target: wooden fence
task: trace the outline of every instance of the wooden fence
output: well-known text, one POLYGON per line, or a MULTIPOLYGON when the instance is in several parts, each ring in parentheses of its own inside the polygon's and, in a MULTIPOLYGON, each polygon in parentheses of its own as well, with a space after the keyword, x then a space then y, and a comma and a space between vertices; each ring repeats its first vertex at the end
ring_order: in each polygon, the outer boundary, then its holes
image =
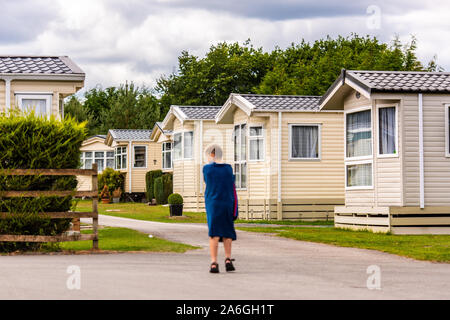
MULTIPOLYGON (((52 176, 92 176, 92 191, 4 191, 0 192, 0 197, 29 197, 52 196, 65 197, 63 196, 84 197, 88 197, 92 198, 92 212, 42 212, 37 214, 43 218, 62 219, 73 218, 92 218, 93 222, 93 234, 83 234, 47 236, 33 235, 6 235, 0 234, 0 242, 59 242, 74 241, 93 240, 93 249, 98 250, 98 186, 97 181, 98 179, 97 164, 93 164, 91 169, 10 169, 0 170, 0 175, 13 176, 29 176, 33 175, 52 176)), ((0 212, 0 219, 11 217, 15 213, 4 212, 0 212)))

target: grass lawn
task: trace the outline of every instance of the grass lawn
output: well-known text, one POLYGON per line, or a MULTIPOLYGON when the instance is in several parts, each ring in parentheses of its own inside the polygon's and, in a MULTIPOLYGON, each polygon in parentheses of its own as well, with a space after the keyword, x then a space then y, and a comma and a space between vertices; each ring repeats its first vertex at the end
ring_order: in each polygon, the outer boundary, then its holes
POLYGON ((316 242, 346 247, 351 247, 376 250, 420 260, 424 260, 450 263, 450 235, 398 235, 374 233, 366 231, 355 231, 332 228, 298 228, 282 227, 278 228, 256 227, 246 227, 238 229, 253 232, 271 233, 279 236, 304 241, 316 242))
MULTIPOLYGON (((183 217, 170 218, 169 209, 167 206, 152 206, 142 203, 129 203, 107 204, 99 203, 98 209, 100 214, 141 220, 170 223, 206 223, 206 213, 187 212, 183 212, 183 217)), ((306 221, 279 221, 273 220, 255 221, 239 220, 235 223, 248 223, 269 224, 292 225, 333 225, 333 221, 304 222, 306 221)), ((80 211, 92 211, 92 202, 88 199, 79 201, 75 210, 80 211)))
MULTIPOLYGON (((125 228, 118 228, 106 227, 99 230, 99 249, 105 251, 116 251, 123 252, 132 251, 155 252, 172 252, 183 253, 188 250, 195 249, 197 247, 153 237, 152 239, 146 234, 133 230, 125 228)), ((79 241, 75 242, 63 242, 60 246, 61 250, 66 251, 83 251, 92 249, 92 241, 79 241)), ((86 231, 82 233, 92 233, 91 229, 86 231)))

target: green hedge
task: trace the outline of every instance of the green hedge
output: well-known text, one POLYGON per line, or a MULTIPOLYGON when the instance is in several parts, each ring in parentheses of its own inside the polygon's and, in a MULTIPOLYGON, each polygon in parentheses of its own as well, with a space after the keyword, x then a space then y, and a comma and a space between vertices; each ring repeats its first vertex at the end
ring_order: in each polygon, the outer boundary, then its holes
POLYGON ((112 200, 112 195, 115 190, 119 188, 123 191, 125 190, 125 179, 123 174, 119 171, 115 171, 115 170, 111 168, 107 168, 103 170, 103 172, 98 177, 98 189, 100 193, 103 189, 104 185, 107 185, 110 193, 110 200, 112 200))
POLYGON ((161 176, 155 179, 154 186, 154 193, 157 204, 167 204, 169 195, 172 194, 173 190, 173 175, 170 173, 166 173, 161 176))
MULTIPOLYGON (((70 118, 60 121, 54 118, 48 119, 31 114, 25 116, 13 113, 9 115, 0 115, 0 169, 67 169, 80 168, 80 147, 86 136, 85 124, 80 124, 70 118)), ((72 206, 72 197, 53 197, 26 198, 22 197, 0 199, 0 211, 19 213, 19 215, 5 219, 0 219, 0 234, 47 235, 57 235, 67 230, 70 226, 71 219, 57 219, 41 218, 35 213, 42 212, 60 212, 69 211, 72 206)), ((75 190, 77 185, 76 176, 14 176, 0 175, 0 191, 53 190, 75 190)), ((26 243, 0 242, 0 251, 9 252, 19 250, 35 250, 41 247, 40 243, 26 243)))
POLYGON ((148 201, 151 202, 155 197, 154 189, 155 179, 162 176, 163 174, 162 170, 153 170, 155 171, 150 171, 146 173, 146 196, 148 201))

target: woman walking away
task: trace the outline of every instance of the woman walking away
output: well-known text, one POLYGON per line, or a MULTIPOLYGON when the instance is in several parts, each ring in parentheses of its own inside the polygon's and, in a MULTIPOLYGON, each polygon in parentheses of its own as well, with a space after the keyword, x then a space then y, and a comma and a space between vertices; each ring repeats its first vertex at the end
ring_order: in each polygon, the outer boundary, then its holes
POLYGON ((213 145, 207 148, 206 153, 209 163, 203 167, 203 174, 206 185, 205 196, 205 204, 209 231, 211 263, 210 270, 211 273, 219 273, 219 266, 217 262, 218 246, 218 242, 223 242, 225 253, 225 265, 227 273, 235 270, 232 262, 231 253, 232 241, 236 239, 236 233, 234 227, 234 221, 237 217, 237 199, 232 168, 229 164, 221 163, 222 159, 222 150, 218 145, 213 145))

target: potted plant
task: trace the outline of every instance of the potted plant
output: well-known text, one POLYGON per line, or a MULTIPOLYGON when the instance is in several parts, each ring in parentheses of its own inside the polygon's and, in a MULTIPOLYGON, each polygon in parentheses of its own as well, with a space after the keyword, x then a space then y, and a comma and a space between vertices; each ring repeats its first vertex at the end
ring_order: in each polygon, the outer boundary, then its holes
POLYGON ((168 202, 170 210, 170 215, 171 217, 176 216, 182 216, 183 208, 183 198, 180 194, 176 193, 172 193, 168 198, 168 202))
POLYGON ((110 195, 107 184, 106 186, 105 184, 100 194, 100 196, 102 203, 107 204, 110 202, 110 195))
POLYGON ((113 203, 118 203, 120 202, 121 194, 122 196, 122 191, 120 187, 116 189, 115 189, 112 194, 113 196, 113 203))

